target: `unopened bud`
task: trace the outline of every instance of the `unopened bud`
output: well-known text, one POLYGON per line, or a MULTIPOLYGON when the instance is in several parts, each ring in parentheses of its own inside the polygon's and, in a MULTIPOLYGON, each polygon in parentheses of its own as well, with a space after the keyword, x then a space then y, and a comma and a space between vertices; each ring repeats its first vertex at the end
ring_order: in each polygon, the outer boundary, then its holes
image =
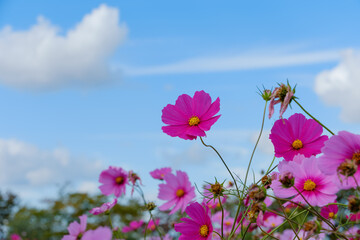
POLYGON ((348 199, 348 209, 352 212, 359 212, 360 210, 360 199, 358 197, 354 196, 350 196, 348 199))
POLYGON ((145 206, 147 210, 151 211, 155 209, 156 208, 156 204, 154 202, 150 202, 145 205, 145 206))
POLYGON ((287 172, 284 174, 279 176, 279 180, 285 188, 289 188, 293 186, 294 184, 294 178, 292 173, 288 172, 287 172))

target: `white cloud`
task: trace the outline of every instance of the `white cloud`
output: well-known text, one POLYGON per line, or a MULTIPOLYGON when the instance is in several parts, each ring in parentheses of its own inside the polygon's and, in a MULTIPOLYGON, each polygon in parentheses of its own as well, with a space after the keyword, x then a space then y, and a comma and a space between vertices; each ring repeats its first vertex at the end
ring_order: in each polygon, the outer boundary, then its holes
POLYGON ((330 62, 338 60, 340 56, 340 50, 330 50, 328 51, 324 51, 300 53, 277 52, 271 51, 261 53, 257 52, 249 53, 240 55, 220 57, 194 58, 181 61, 175 63, 157 66, 143 67, 139 67, 121 66, 121 67, 127 75, 148 75, 165 74, 188 73, 218 72, 229 71, 249 70, 254 69, 270 68, 291 66, 311 64, 330 62))
POLYGON ((37 23, 27 30, 23 31, 15 31, 9 25, 0 30, 0 83, 14 87, 25 88, 40 89, 56 88, 68 86, 87 86, 106 82, 110 80, 110 76, 109 67, 107 63, 108 58, 124 39, 127 33, 127 27, 123 24, 119 24, 119 14, 117 9, 105 5, 101 5, 90 13, 84 16, 80 23, 63 35, 60 33, 59 29, 48 20, 41 16, 38 17, 37 23))
POLYGON ((55 184, 62 184, 68 181, 75 182, 97 179, 99 174, 105 167, 100 160, 92 159, 88 159, 71 155, 65 148, 57 148, 53 150, 43 150, 31 144, 17 140, 11 139, 0 139, 0 186, 27 186, 35 188, 41 186, 55 186, 55 184))
POLYGON ((317 75, 315 82, 315 91, 327 104, 341 107, 341 119, 347 122, 360 122, 360 104, 359 106, 360 98, 359 90, 360 82, 360 52, 356 52, 352 50, 345 51, 339 64, 332 69, 324 71, 317 75))
MULTIPOLYGON (((274 148, 272 143, 270 139, 269 138, 270 131, 268 130, 263 130, 262 135, 258 144, 258 149, 263 153, 269 155, 274 155, 274 148)), ((254 132, 251 136, 251 142, 255 145, 256 142, 258 138, 260 131, 256 131, 258 132, 254 132)))

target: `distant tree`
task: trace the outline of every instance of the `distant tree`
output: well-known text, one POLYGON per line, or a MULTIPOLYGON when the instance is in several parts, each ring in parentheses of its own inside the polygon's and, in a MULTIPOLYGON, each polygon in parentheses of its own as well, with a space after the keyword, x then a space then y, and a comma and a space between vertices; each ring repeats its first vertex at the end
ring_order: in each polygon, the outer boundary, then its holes
POLYGON ((8 192, 4 194, 0 192, 0 238, 1 240, 4 236, 5 228, 8 224, 9 223, 9 219, 11 216, 14 210, 14 209, 18 203, 18 198, 15 194, 8 192))

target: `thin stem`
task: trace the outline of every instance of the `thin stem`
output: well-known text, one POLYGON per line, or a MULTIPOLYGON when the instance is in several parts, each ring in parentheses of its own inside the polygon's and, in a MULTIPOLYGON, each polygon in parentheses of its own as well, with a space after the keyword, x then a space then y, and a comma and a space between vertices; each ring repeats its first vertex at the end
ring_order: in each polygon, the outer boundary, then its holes
POLYGON ((223 231, 224 216, 224 211, 220 197, 220 195, 218 198, 222 213, 221 224, 221 236, 223 237, 224 236, 223 231))
MULTIPOLYGON (((281 209, 283 213, 286 218, 287 220, 288 218, 288 217, 285 210, 280 201, 281 200, 277 200, 281 209)), ((293 226, 291 222, 292 221, 288 221, 290 226, 292 229, 296 237, 300 240, 297 232, 293 226)))
POLYGON ((221 240, 223 240, 223 238, 218 232, 214 231, 213 232, 215 233, 219 236, 221 240))
POLYGON ((263 115, 261 127, 259 135, 251 155, 247 169, 244 182, 242 193, 244 193, 247 181, 248 175, 252 161, 254 154, 261 137, 264 125, 266 110, 267 105, 267 101, 266 100, 265 105, 263 115))
POLYGON ((149 221, 148 221, 146 226, 145 229, 144 236, 144 240, 146 240, 146 236, 148 228, 148 226, 151 219, 151 215, 149 220, 149 221))
POLYGON ((225 166, 231 176, 233 180, 239 196, 240 196, 239 188, 238 187, 235 179, 233 175, 227 165, 218 151, 211 145, 209 145, 205 144, 201 136, 200 139, 202 143, 205 147, 209 147, 213 149, 217 154, 225 166))
POLYGON ((316 121, 324 128, 330 133, 333 135, 336 135, 330 130, 318 120, 307 111, 303 108, 301 104, 295 99, 292 100, 296 102, 294 103, 298 103, 296 104, 308 115, 313 119, 316 121))
POLYGON ((242 238, 242 240, 244 240, 248 230, 251 224, 252 223, 249 223, 242 238))

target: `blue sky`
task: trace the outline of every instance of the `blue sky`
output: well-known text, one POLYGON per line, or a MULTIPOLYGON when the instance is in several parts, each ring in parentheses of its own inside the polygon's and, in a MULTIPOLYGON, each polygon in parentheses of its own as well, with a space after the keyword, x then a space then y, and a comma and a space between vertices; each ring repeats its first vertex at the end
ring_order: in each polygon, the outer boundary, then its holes
MULTIPOLYGON (((250 2, 228 1, 223 3, 204 1, 182 1, 177 3, 165 1, 82 1, 75 4, 71 1, 15 1, 2 0, 0 4, 0 107, 2 114, 0 129, 0 190, 11 189, 19 194, 26 203, 34 203, 46 196, 53 196, 59 184, 70 180, 73 190, 96 192, 98 174, 111 164, 138 172, 145 182, 145 190, 151 199, 157 195, 157 184, 147 173, 155 168, 168 166, 188 172, 191 181, 201 185, 204 180, 211 181, 215 175, 220 179, 230 178, 214 153, 200 145, 198 141, 184 141, 161 133, 161 109, 169 103, 173 104, 179 95, 185 93, 191 95, 198 90, 208 91, 213 98, 220 97, 222 116, 209 133, 206 141, 218 148, 235 172, 243 174, 256 134, 259 129, 264 102, 257 94, 257 87, 275 87, 279 81, 298 85, 296 94, 307 109, 335 131, 344 130, 359 132, 360 112, 358 91, 360 82, 359 32, 355 27, 360 20, 360 3, 356 1, 304 1, 296 3, 287 1, 254 1, 250 2)), ((258 171, 272 160, 271 149, 266 137, 255 157, 254 170, 258 171)), ((269 131, 276 118, 266 121, 265 130, 269 131)), ((300 111, 295 105, 284 116, 300 111)))

